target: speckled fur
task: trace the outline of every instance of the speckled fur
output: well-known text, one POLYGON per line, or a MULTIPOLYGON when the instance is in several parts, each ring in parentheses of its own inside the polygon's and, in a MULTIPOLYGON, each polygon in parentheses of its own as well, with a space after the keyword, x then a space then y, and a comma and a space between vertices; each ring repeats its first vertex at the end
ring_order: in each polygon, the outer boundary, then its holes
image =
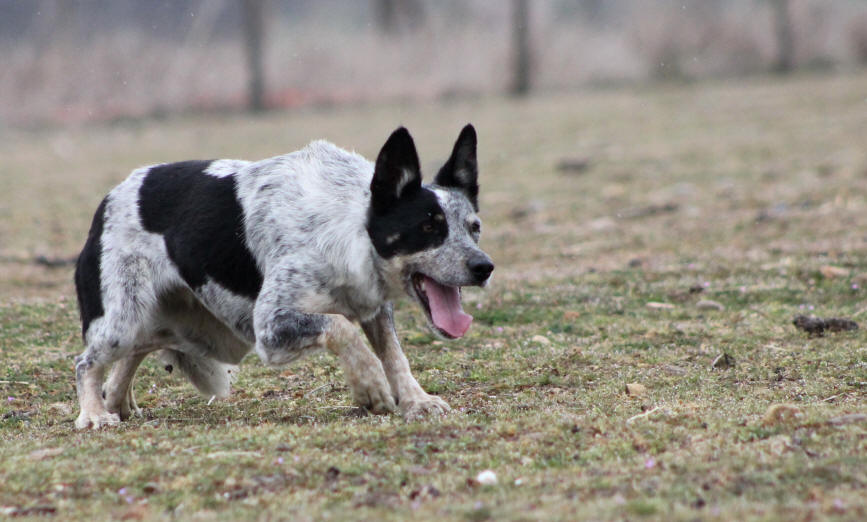
MULTIPOLYGON (((238 363, 252 348, 267 365, 285 364, 317 349, 328 349, 339 358, 356 402, 376 412, 399 411, 410 418, 449 410, 441 399, 427 395, 412 376, 394 331, 391 301, 405 292, 419 300, 411 286, 411 274, 420 271, 443 283, 458 286, 485 284, 466 267, 470 260, 488 257, 478 248, 478 225, 474 197, 461 182, 447 187, 434 184, 419 189, 433 192, 448 224, 448 235, 436 245, 419 251, 385 258, 378 254, 367 229, 371 216, 371 182, 380 173, 369 160, 324 141, 315 141, 300 151, 257 162, 219 160, 208 163, 201 175, 234 179, 235 196, 243 211, 244 245, 255 261, 262 286, 255 297, 239 295, 209 276, 203 284, 191 285, 180 272, 162 234, 147 230, 140 215, 142 185, 156 166, 136 170, 106 197, 99 247, 98 261, 98 267, 78 263, 82 276, 99 277, 99 296, 81 296, 89 287, 77 283, 80 298, 100 298, 104 313, 83 319, 86 350, 76 360, 76 380, 81 410, 75 426, 80 429, 113 424, 138 411, 132 392, 132 379, 139 362, 150 352, 161 351, 163 359, 186 374, 199 390, 208 395, 226 396, 238 363), (367 347, 353 322, 360 322, 375 351, 367 347), (103 391, 99 390, 106 367, 116 362, 103 391)), ((472 140, 472 163, 457 162, 473 170, 436 178, 475 182, 475 132, 466 127, 449 161, 472 140)), ((380 161, 402 161, 401 155, 386 154, 390 142, 412 146, 411 157, 416 153, 406 130, 398 129, 380 153, 380 161)), ((407 167, 392 187, 397 198, 421 174, 407 167)))

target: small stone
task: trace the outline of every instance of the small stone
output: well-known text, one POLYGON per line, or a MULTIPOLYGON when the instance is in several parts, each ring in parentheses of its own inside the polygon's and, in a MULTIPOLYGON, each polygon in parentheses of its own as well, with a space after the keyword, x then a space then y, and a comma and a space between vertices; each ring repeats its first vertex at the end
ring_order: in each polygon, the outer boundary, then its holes
POLYGON ((487 486, 492 486, 497 484, 497 477, 494 471, 490 470, 484 470, 477 475, 475 479, 479 484, 487 486))
POLYGON ((676 306, 670 303, 658 302, 649 302, 645 304, 647 308, 656 309, 674 309, 676 306))
POLYGON ((704 310, 712 310, 721 311, 725 309, 724 305, 718 302, 711 300, 700 300, 695 305, 697 309, 704 310))
POLYGON ((549 345, 551 341, 547 338, 541 335, 536 335, 531 338, 531 342, 532 341, 541 345, 549 345))
POLYGON ((626 394, 633 397, 638 397, 646 395, 647 389, 644 385, 637 383, 628 383, 625 387, 626 394))

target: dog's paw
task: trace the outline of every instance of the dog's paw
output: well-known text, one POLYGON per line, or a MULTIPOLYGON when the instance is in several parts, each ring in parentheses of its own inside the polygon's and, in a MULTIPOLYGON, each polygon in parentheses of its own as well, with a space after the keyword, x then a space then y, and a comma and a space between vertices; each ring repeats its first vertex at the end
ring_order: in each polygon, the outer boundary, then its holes
POLYGON ((81 413, 75 422, 75 429, 82 430, 92 427, 94 429, 98 429, 104 426, 111 426, 118 425, 121 421, 119 414, 106 412, 96 413, 89 413, 82 411, 81 413))
POLYGON ((353 386, 352 392, 354 401, 359 405, 376 414, 385 414, 395 412, 397 409, 395 401, 392 395, 390 387, 383 374, 382 378, 374 378, 366 382, 353 386))
POLYGON ((139 418, 143 417, 143 411, 138 406, 134 397, 132 388, 131 386, 124 398, 121 402, 117 410, 108 407, 109 412, 118 413, 122 421, 127 420, 133 416, 139 417, 139 418))
POLYGON ((426 394, 422 395, 400 399, 400 408, 401 414, 405 420, 409 421, 418 420, 434 416, 444 415, 451 410, 450 406, 443 400, 436 396, 426 394))
POLYGON ((117 408, 108 407, 109 412, 117 414, 121 421, 125 421, 134 416, 141 418, 143 416, 143 412, 135 403, 131 404, 127 401, 123 401, 117 408))

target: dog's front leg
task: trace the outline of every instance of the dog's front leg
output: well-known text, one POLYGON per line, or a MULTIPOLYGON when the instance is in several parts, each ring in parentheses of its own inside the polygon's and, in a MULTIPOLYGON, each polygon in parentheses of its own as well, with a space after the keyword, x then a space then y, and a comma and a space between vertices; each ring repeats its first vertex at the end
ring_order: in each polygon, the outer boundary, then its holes
POLYGON ((266 304, 257 304, 255 325, 256 335, 256 351, 265 364, 276 365, 291 362, 308 352, 324 348, 338 357, 355 402, 375 413, 395 412, 396 408, 392 392, 384 374, 382 364, 366 345, 356 326, 343 316, 327 314, 306 314, 287 308, 273 307, 266 304))
POLYGON ((362 327, 370 342, 381 361, 387 378, 392 390, 396 396, 401 414, 408 420, 418 419, 433 414, 443 414, 451 409, 449 405, 439 397, 427 394, 413 376, 407 359, 400 346, 394 327, 392 306, 388 303, 372 320, 362 323, 362 327))

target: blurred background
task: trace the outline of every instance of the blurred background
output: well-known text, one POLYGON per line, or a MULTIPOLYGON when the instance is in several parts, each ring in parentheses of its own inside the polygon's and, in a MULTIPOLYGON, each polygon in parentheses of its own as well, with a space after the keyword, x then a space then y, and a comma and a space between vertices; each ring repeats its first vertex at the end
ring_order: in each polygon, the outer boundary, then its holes
POLYGON ((181 112, 256 111, 304 106, 340 105, 399 100, 439 100, 497 94, 517 95, 654 81, 688 81, 807 70, 829 72, 854 69, 867 63, 867 1, 853 0, 459 0, 0 0, 0 126, 17 127, 152 117, 181 112))

